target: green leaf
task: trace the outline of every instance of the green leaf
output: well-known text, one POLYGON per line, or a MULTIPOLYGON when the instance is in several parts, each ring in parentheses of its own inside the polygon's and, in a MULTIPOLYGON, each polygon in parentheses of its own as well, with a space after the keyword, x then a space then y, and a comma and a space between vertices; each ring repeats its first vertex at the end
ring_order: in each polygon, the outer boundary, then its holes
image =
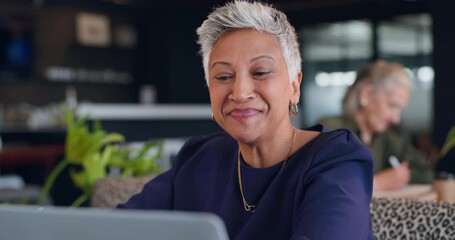
POLYGON ((446 139, 440 152, 440 158, 443 158, 455 145, 455 126, 452 126, 452 127, 449 131, 446 139))
POLYGON ((154 142, 147 143, 140 149, 132 152, 133 157, 128 161, 125 167, 132 175, 136 176, 140 176, 161 171, 161 167, 158 165, 157 161, 161 155, 163 148, 163 141, 156 141, 154 142), (152 149, 156 151, 154 155, 147 156, 152 149))
POLYGON ((75 186, 81 189, 85 192, 89 191, 89 188, 87 174, 85 171, 86 170, 82 170, 78 172, 77 173, 74 169, 70 169, 70 176, 75 186))
POLYGON ((88 127, 87 116, 81 118, 75 121, 74 118, 74 113, 75 112, 71 111, 66 114, 66 119, 68 128, 67 133, 67 142, 65 151, 66 153, 66 157, 72 164, 76 164, 80 165, 87 154, 88 155, 97 152, 106 145, 124 141, 124 136, 118 133, 107 133, 101 129, 101 125, 98 121, 94 121, 93 126, 94 131, 91 133, 88 127))
POLYGON ((65 160, 55 168, 46 181, 46 192, 42 192, 41 201, 45 197, 54 183, 57 175, 61 173, 64 167, 69 166, 77 167, 79 169, 70 168, 70 176, 75 186, 83 190, 84 194, 76 199, 73 206, 78 206, 88 200, 91 194, 95 182, 107 176, 107 171, 112 167, 119 168, 123 176, 138 176, 161 171, 161 169, 157 162, 163 150, 163 141, 148 142, 138 149, 134 149, 120 148, 119 144, 125 141, 124 135, 117 133, 109 133, 102 129, 101 122, 94 120, 91 130, 88 123, 88 115, 82 117, 76 118, 74 109, 65 108, 65 119, 67 127, 67 132, 65 148, 65 160), (150 154, 153 149, 154 154, 150 154))

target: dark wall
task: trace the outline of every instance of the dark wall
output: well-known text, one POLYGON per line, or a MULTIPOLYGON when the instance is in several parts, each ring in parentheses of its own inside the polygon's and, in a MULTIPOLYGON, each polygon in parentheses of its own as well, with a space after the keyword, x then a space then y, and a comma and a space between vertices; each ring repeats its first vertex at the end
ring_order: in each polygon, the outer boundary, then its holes
POLYGON ((199 48, 197 44, 196 28, 201 25, 208 13, 209 9, 197 9, 191 8, 187 9, 175 7, 169 3, 169 6, 158 9, 151 7, 146 9, 142 12, 141 31, 143 35, 140 53, 140 84, 152 83, 158 88, 157 98, 159 103, 209 103, 209 98, 205 83, 201 57, 198 54, 199 48))
POLYGON ((199 50, 197 39, 196 29, 200 26, 207 15, 209 11, 180 10, 173 20, 173 29, 176 29, 172 33, 172 44, 171 55, 173 59, 171 67, 171 90, 170 94, 172 98, 171 102, 178 102, 209 103, 209 96, 205 81, 201 56, 198 54, 199 50))
POLYGON ((162 94, 161 89, 169 89, 169 78, 168 73, 170 70, 171 56, 167 53, 171 50, 170 40, 171 42, 170 33, 171 33, 170 22, 172 19, 172 11, 169 2, 160 8, 146 7, 137 11, 139 32, 138 39, 139 43, 138 50, 138 60, 137 64, 138 70, 138 79, 139 85, 144 84, 154 84, 159 91, 157 95, 159 102, 166 102, 168 99, 167 94, 162 94))
POLYGON ((450 127, 455 125, 455 109, 453 105, 455 102, 455 80, 454 61, 453 61, 455 54, 455 32, 451 30, 455 21, 455 17, 449 1, 441 0, 433 0, 431 3, 431 12, 433 19, 433 38, 434 42, 433 57, 433 66, 435 71, 434 94, 434 126, 433 130, 435 143, 442 146, 450 127))

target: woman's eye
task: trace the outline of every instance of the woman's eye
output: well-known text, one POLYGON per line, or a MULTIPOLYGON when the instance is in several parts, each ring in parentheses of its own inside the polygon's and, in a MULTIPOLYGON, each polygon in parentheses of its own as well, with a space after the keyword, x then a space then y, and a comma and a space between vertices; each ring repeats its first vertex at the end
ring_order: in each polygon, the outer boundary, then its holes
POLYGON ((258 76, 259 77, 264 76, 270 73, 270 71, 257 71, 253 73, 254 76, 258 76))
POLYGON ((231 76, 229 75, 219 75, 215 76, 215 79, 221 81, 225 81, 231 79, 231 76))

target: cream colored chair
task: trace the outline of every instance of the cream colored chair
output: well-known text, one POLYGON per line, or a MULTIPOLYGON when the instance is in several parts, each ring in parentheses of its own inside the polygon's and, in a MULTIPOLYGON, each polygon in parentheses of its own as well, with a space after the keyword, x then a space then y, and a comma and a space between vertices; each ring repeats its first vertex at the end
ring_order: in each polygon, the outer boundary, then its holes
POLYGON ((97 181, 94 186, 93 191, 91 198, 91 207, 98 208, 115 208, 118 204, 126 202, 131 196, 141 191, 145 183, 146 183, 157 175, 150 175, 141 177, 127 178, 119 176, 110 176, 97 181))

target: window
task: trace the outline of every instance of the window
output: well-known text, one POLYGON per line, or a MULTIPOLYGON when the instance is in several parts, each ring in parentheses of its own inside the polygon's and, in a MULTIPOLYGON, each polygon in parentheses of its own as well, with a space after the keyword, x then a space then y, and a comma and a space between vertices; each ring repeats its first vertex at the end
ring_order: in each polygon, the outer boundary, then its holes
POLYGON ((371 24, 366 20, 355 20, 343 22, 318 24, 313 26, 306 26, 300 33, 301 44, 302 48, 303 68, 302 94, 303 122, 304 125, 312 125, 322 117, 330 115, 336 115, 341 113, 341 100, 346 89, 354 80, 357 69, 372 58, 372 31, 371 24))
POLYGON ((402 123, 414 131, 427 131, 431 129, 433 80, 434 75, 431 60, 432 49, 431 26, 431 17, 427 14, 412 14, 399 16, 373 24, 373 21, 366 19, 346 21, 342 22, 317 24, 305 26, 299 33, 301 42, 303 62, 302 103, 303 114, 302 119, 304 126, 315 124, 320 118, 331 115, 337 115, 341 113, 341 101, 347 87, 354 81, 357 70, 376 56, 381 59, 398 62, 407 67, 414 81, 414 87, 409 104, 403 113, 402 123))

